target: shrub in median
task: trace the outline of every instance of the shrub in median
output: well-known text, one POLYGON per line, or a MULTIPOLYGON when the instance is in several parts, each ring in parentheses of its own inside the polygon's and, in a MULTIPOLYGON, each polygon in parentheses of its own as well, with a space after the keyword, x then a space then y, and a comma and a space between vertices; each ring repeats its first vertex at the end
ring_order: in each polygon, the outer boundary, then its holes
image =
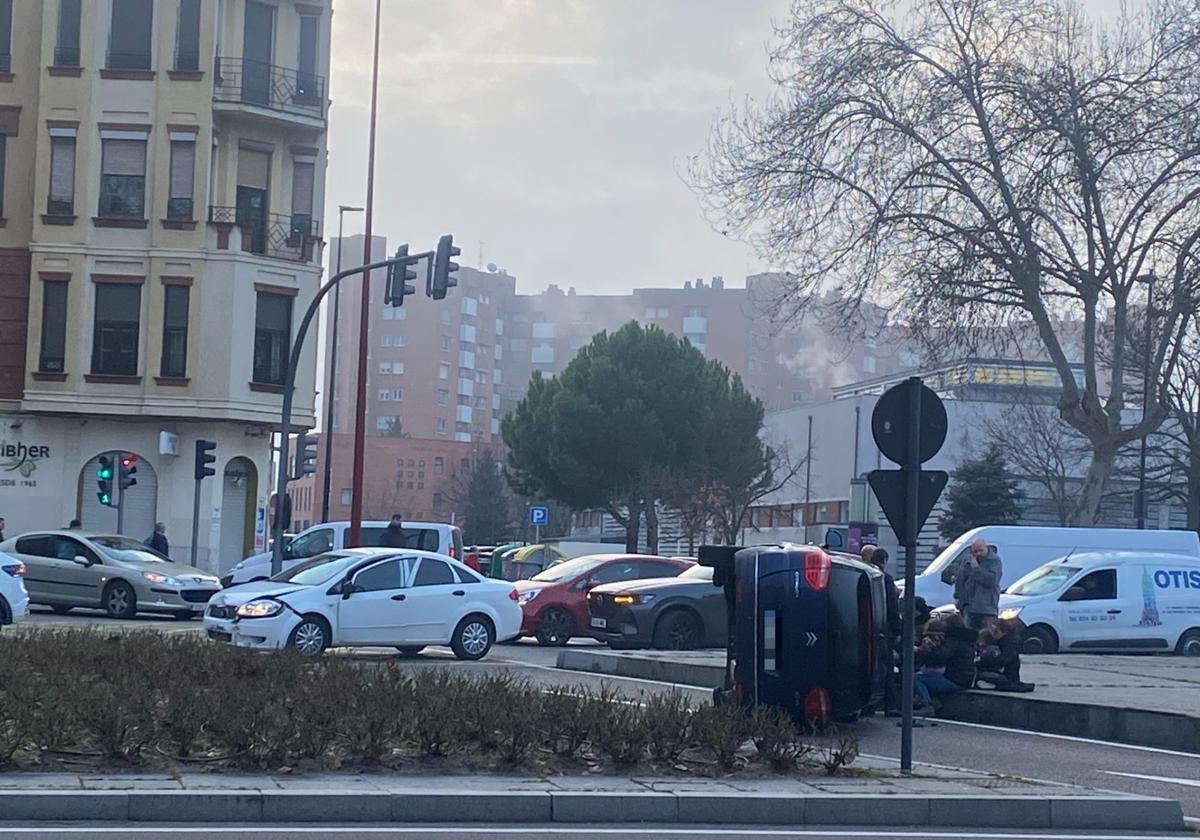
POLYGON ((243 768, 402 766, 412 762, 437 762, 444 770, 522 768, 538 773, 637 767, 662 772, 685 768, 787 773, 803 769, 839 771, 857 756, 856 744, 844 739, 822 752, 805 743, 788 717, 765 709, 749 715, 733 707, 693 706, 678 692, 646 696, 540 686, 503 672, 472 676, 455 664, 360 661, 334 656, 311 662, 287 653, 263 654, 211 644, 197 637, 165 637, 151 633, 117 634, 83 631, 43 631, 0 635, 0 658, 6 675, 0 686, 0 767, 51 766, 64 756, 105 769, 139 765, 201 764, 212 769, 243 768))

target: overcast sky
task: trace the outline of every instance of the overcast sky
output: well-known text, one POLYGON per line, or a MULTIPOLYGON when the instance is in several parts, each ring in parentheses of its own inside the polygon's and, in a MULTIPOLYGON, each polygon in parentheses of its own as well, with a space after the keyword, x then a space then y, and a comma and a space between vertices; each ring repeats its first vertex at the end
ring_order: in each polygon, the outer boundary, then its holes
MULTIPOLYGON (((702 216, 698 202, 679 175, 688 156, 702 151, 714 116, 734 98, 767 94, 766 51, 774 22, 786 18, 786 0, 383 0, 383 14, 374 230, 394 244, 408 240, 415 250, 431 247, 441 233, 452 232, 463 251, 460 263, 476 267, 480 255, 516 275, 521 291, 538 291, 551 282, 589 292, 621 293, 640 285, 681 285, 685 279, 721 274, 733 285, 760 266, 747 247, 717 235, 702 216)), ((337 0, 334 13, 326 235, 336 236, 337 205, 364 202, 373 10, 372 0, 337 0)), ((347 215, 346 234, 361 232, 362 216, 347 215)))

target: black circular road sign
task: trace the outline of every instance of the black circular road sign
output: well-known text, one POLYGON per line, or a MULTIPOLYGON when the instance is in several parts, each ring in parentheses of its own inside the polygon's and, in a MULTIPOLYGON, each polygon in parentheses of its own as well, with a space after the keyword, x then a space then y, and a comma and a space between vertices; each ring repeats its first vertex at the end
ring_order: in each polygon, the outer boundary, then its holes
POLYGON ((910 414, 910 398, 920 399, 920 419, 918 433, 920 463, 926 463, 939 452, 947 436, 948 422, 946 410, 941 400, 935 392, 914 378, 894 386, 884 393, 875 406, 872 416, 872 430, 874 439, 882 454, 896 463, 904 465, 908 457, 910 414))

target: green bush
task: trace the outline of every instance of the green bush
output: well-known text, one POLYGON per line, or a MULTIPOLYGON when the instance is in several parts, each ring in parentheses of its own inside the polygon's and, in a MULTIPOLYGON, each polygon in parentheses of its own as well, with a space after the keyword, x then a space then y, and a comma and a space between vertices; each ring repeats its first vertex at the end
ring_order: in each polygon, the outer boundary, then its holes
MULTIPOLYGON (((696 749, 710 754, 722 771, 748 762, 751 771, 792 772, 810 750, 787 715, 761 709, 750 715, 735 707, 691 706, 681 692, 632 697, 610 689, 543 687, 503 672, 474 676, 453 665, 325 657, 315 662, 287 653, 261 653, 212 644, 199 637, 56 630, 0 634, 0 662, 5 662, 0 692, 0 767, 50 766, 65 754, 72 762, 91 761, 98 769, 145 764, 170 767, 199 762, 212 769, 395 766, 421 759, 459 762, 453 766, 475 769, 525 768, 536 773, 573 772, 604 766, 627 768, 687 764, 696 749), (740 750, 749 738, 759 749, 741 761, 740 750)), ((857 743, 844 737, 821 751, 811 770, 837 773, 857 757, 857 743)))

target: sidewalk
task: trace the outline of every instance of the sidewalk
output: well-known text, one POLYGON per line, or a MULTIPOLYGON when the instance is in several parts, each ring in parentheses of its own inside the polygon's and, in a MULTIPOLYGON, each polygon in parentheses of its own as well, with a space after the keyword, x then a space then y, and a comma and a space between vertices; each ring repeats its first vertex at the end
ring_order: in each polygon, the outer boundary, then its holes
MULTIPOLYGON (((1110 656, 1065 654, 1023 658, 1022 678, 1038 686, 1033 694, 1017 695, 989 691, 969 692, 947 704, 946 714, 957 719, 1178 750, 1200 752, 1200 659, 1171 656, 1110 656)), ((559 655, 558 668, 657 680, 707 688, 723 685, 725 653, 718 650, 676 652, 591 650, 566 648, 559 655)))
POLYGON ((219 773, 78 775, 67 773, 0 773, 0 819, 16 822, 101 820, 126 822, 321 823, 373 822, 656 823, 815 825, 892 825, 973 828, 1110 829, 1179 830, 1183 825, 1180 803, 974 773, 922 767, 910 778, 863 759, 855 764, 872 772, 856 775, 786 779, 623 778, 590 776, 531 779, 495 776, 411 776, 382 772, 377 774, 245 775, 219 773))

